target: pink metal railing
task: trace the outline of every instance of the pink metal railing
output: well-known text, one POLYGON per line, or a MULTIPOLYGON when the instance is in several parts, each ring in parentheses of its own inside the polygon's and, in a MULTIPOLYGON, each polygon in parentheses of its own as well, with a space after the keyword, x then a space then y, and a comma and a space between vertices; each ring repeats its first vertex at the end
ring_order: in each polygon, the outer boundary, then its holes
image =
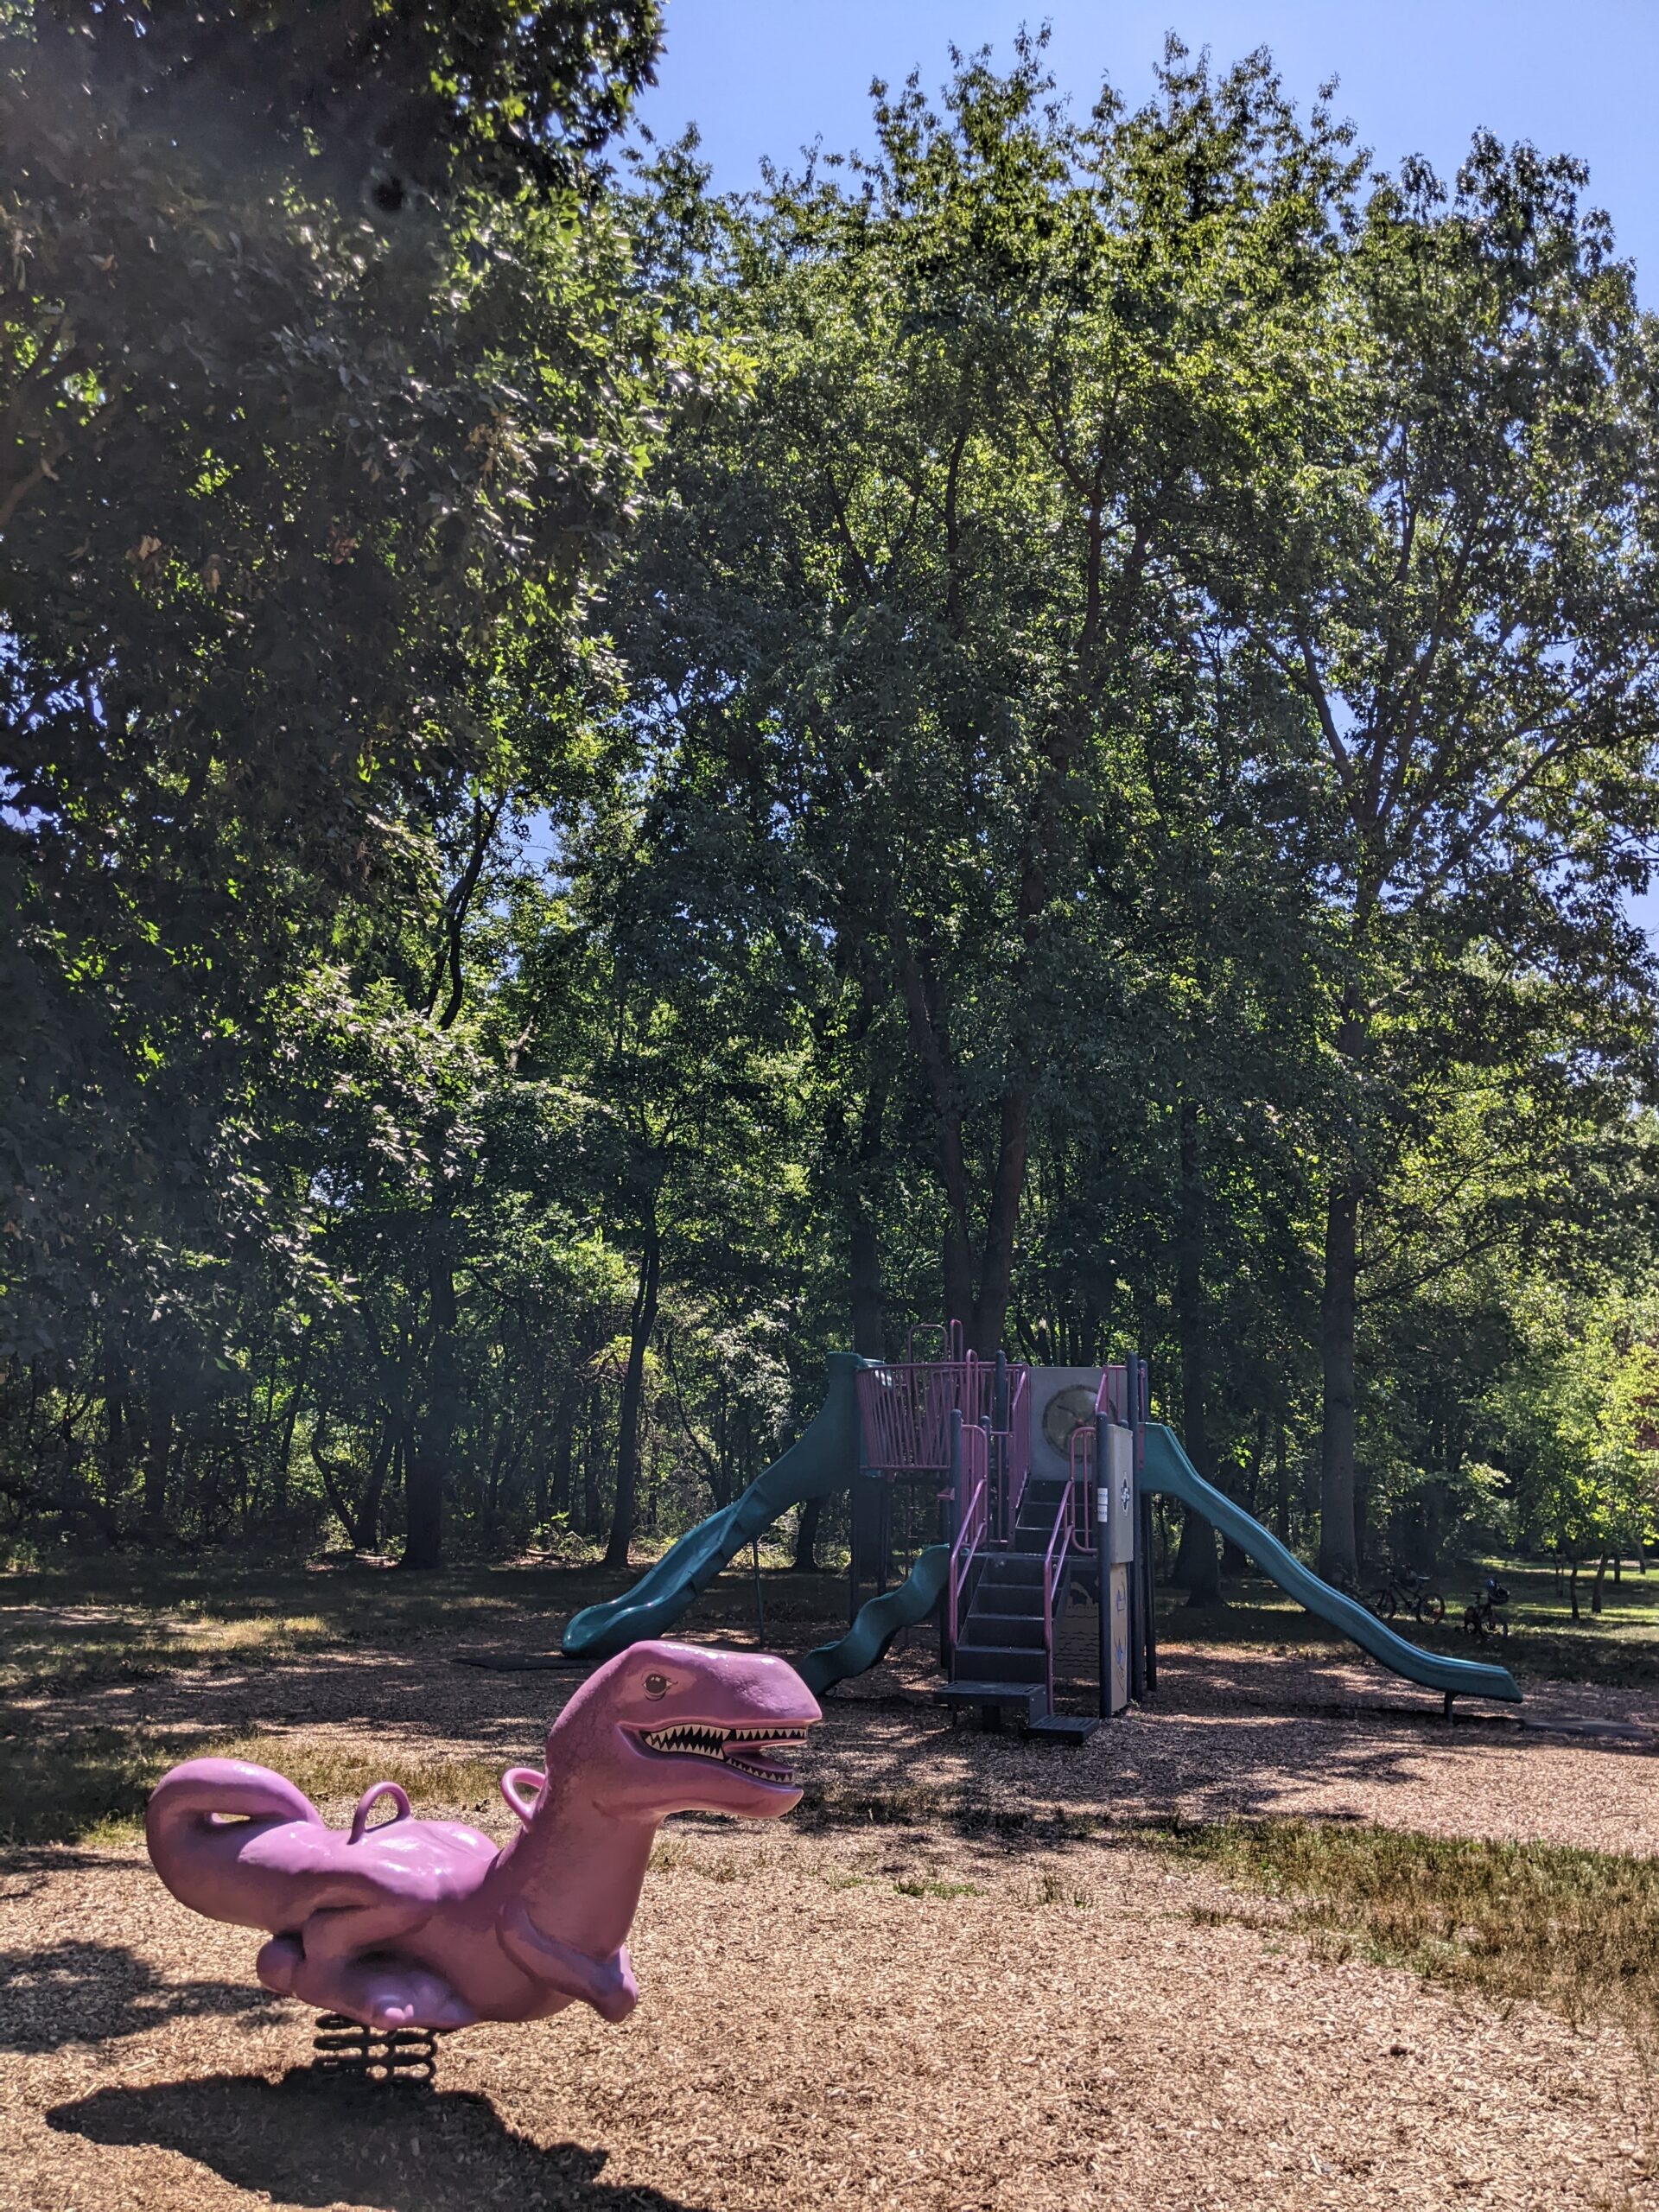
MULTIPOLYGON (((1096 1412, 1116 1424, 1138 1427, 1144 1417, 1144 1404, 1134 1402, 1142 1397, 1141 1390, 1132 1392, 1130 1370, 1125 1363, 1104 1367, 1096 1401, 1096 1412)), ((1144 1387, 1144 1363, 1136 1363, 1141 1372, 1135 1379, 1144 1387)))
POLYGON ((987 1541, 990 1485, 990 1434, 985 1427, 963 1425, 961 1430, 961 1522, 950 1554, 947 1580, 947 1639, 952 1653, 957 1643, 963 1598, 974 1560, 987 1541))
POLYGON ((960 1325, 953 1324, 935 1332, 944 1357, 930 1360, 914 1357, 921 1330, 912 1330, 904 1362, 866 1363, 855 1378, 866 1465, 887 1477, 914 1472, 941 1477, 940 1498, 951 1505, 956 1517, 947 1579, 945 1637, 954 1649, 975 1561, 988 1549, 1007 1548, 1017 1522, 1029 1469, 1029 1370, 1023 1365, 987 1361, 963 1350, 960 1325), (961 1463, 952 1465, 952 1430, 960 1421, 961 1463), (1006 1383, 1006 1409, 998 1407, 999 1373, 1006 1383), (995 1425, 1001 1410, 1007 1427, 995 1425))
POLYGON ((907 1363, 926 1363, 917 1351, 918 1339, 938 1339, 938 1363, 960 1363, 964 1357, 965 1349, 963 1323, 959 1319, 942 1324, 918 1324, 907 1332, 906 1358, 907 1363))
POLYGON ((998 1541, 1009 1542, 1018 1516, 1029 1469, 1028 1369, 1023 1365, 1007 1368, 1008 1404, 1007 1431, 998 1438, 1001 1494, 998 1541))
POLYGON ((866 1459, 870 1467, 888 1474, 912 1471, 945 1472, 949 1464, 950 1414, 960 1408, 966 1421, 973 1418, 969 1408, 976 1393, 971 1389, 972 1363, 907 1362, 869 1366, 859 1371, 856 1386, 864 1433, 866 1459))
POLYGON ((1085 1550, 1092 1544, 1090 1514, 1094 1495, 1094 1432, 1092 1424, 1079 1424, 1070 1437, 1068 1478, 1059 1501, 1044 1561, 1044 1636, 1047 1695, 1051 1712, 1054 1707, 1055 1598, 1062 1586, 1068 1551, 1074 1546, 1085 1550))
MULTIPOLYGON (((969 1353, 953 1360, 871 1363, 860 1370, 856 1382, 868 1465, 884 1473, 949 1471, 950 1414, 959 1410, 965 1426, 976 1427, 995 1416, 996 1365, 969 1353)), ((1014 1511, 1024 1484, 1027 1448, 1025 1406, 1026 1368, 1006 1368, 1009 1391, 1011 1433, 1007 1501, 1014 1511)))

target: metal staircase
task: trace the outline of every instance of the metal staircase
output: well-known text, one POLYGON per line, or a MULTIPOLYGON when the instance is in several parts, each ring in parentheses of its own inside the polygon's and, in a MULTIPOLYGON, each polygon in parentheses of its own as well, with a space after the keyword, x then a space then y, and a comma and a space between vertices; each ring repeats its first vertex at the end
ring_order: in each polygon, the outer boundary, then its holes
POLYGON ((1012 1719, 1028 1734, 1082 1741, 1099 1725, 1097 1718, 1055 1712, 1055 1630, 1066 1604, 1074 1566, 1089 1557, 1088 1472, 1076 1462, 1064 1479, 1027 1474, 1014 1445, 1016 1420, 1024 1419, 1023 1391, 1012 1392, 1004 1429, 958 1427, 952 1436, 954 1496, 963 1503, 947 1593, 948 1682, 934 1698, 954 1711, 976 1710, 983 1725, 1000 1726, 1012 1719), (1020 1461, 1017 1488, 1008 1471, 1020 1461))
MULTIPOLYGON (((976 1711, 982 1726, 1016 1724, 1028 1734, 1081 1741, 1098 1725, 1098 1716, 1057 1713, 1055 1707, 1055 1639, 1074 1580, 1103 1595, 1104 1553, 1096 1516, 1095 1421, 1078 1423, 1066 1472, 1031 1471, 1032 1377, 1022 1364, 976 1359, 954 1330, 944 1333, 940 1357, 918 1359, 913 1343, 904 1363, 867 1363, 858 1377, 866 1474, 933 1481, 940 1501, 943 1542, 950 1547, 941 1605, 941 1663, 946 1680, 934 1698, 954 1711, 976 1711)), ((1112 1415, 1104 1385, 1096 1414, 1112 1415)))

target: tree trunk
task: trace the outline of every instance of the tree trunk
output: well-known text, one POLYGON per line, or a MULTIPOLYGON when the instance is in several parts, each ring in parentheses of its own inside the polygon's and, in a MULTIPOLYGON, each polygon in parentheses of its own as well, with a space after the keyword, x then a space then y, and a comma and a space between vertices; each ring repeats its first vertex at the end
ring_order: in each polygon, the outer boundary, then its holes
POLYGON ((1291 1507, 1287 1437, 1284 1422, 1281 1419, 1276 1427, 1274 1465, 1275 1469, 1275 1532, 1281 1542, 1288 1547, 1291 1540, 1291 1507))
POLYGON ((1328 1580, 1357 1575, 1355 1507, 1356 1370, 1358 1185, 1351 1178, 1333 1186, 1328 1199, 1321 1321, 1324 1413, 1321 1442, 1319 1573, 1328 1580))
POLYGON ((555 1421, 556 1439, 551 1466, 550 1495, 547 1487, 547 1464, 544 1453, 539 1463, 543 1487, 538 1497, 539 1516, 543 1522, 551 1515, 569 1514, 572 1501, 572 1471, 576 1422, 580 1409, 582 1387, 580 1371, 573 1368, 561 1390, 555 1421))
POLYGON ((1592 1617, 1599 1616, 1603 1609, 1603 1590, 1609 1561, 1608 1554, 1605 1548, 1600 1554, 1592 1591, 1591 1611, 1592 1617))
POLYGON ((629 1351, 624 1379, 620 1416, 615 1494, 612 1525, 603 1563, 608 1568, 626 1568, 634 1526, 639 1479, 640 1420, 646 1351, 656 1322, 660 1278, 660 1243, 653 1211, 645 1225, 640 1273, 631 1318, 629 1351))
POLYGON ((414 1449, 409 1454, 405 1476, 406 1538, 401 1568, 430 1572, 442 1567, 443 1487, 459 1418, 455 1335, 457 1311, 454 1270, 454 1194, 445 1169, 449 1129, 440 1123, 430 1132, 432 1198, 428 1230, 429 1342, 426 1410, 414 1449))
POLYGON ((124 1392, 125 1378, 122 1364, 113 1347, 106 1342, 105 1351, 103 1388, 105 1412, 105 1501, 107 1508, 115 1508, 126 1484, 128 1468, 127 1423, 124 1392))
POLYGON ((1572 1620, 1577 1623, 1580 1618, 1578 1590, 1580 1564, 1575 1554, 1571 1560, 1568 1585, 1568 1591, 1572 1620))
MULTIPOLYGON (((1265 1452, 1268 1416, 1265 1411, 1258 1411, 1251 1440, 1250 1454, 1244 1479, 1244 1509, 1254 1520, 1263 1517, 1258 1510, 1262 1467, 1265 1452)), ((1222 1540, 1222 1572, 1237 1575, 1249 1570, 1249 1560, 1241 1548, 1224 1536, 1222 1540)))
MULTIPOLYGON (((870 1070, 850 1182, 846 1188, 849 1313, 853 1351, 864 1357, 880 1361, 885 1355, 885 1297, 881 1273, 874 1183, 881 1157, 887 1084, 885 1071, 870 1070)), ((816 1548, 822 1521, 823 1498, 804 1500, 797 1523, 791 1567, 795 1573, 817 1572, 816 1548)))
MULTIPOLYGON (((1206 1481, 1211 1478, 1206 1427, 1206 1351, 1202 1275, 1205 1230, 1205 1197, 1199 1155, 1197 1104, 1189 1100, 1181 1105, 1179 1126, 1179 1179, 1175 1300, 1181 1368, 1183 1442, 1193 1466, 1206 1481)), ((1186 1590, 1188 1605, 1211 1608, 1222 1603, 1216 1535, 1210 1523, 1190 1508, 1185 1510, 1173 1580, 1186 1590)))
POLYGON ((1012 1274, 1029 1150, 1030 1098, 1026 1090, 1011 1088, 1003 1095, 997 1159, 986 1221, 978 1294, 975 1298, 969 1338, 970 1344, 982 1357, 992 1357, 1001 1346, 1011 1294, 1012 1274))
POLYGON ((295 1427, 307 1380, 315 1328, 315 1317, 308 1318, 300 1349, 294 1381, 284 1417, 283 1431, 273 1471, 275 1513, 280 1518, 286 1516, 289 1500, 289 1469, 295 1427))
POLYGON ((967 1346, 987 1357, 1000 1346, 1011 1293, 1012 1271, 1029 1152, 1030 1090, 1010 1081, 1002 1092, 997 1151, 976 1280, 972 1224, 974 1204, 959 1073, 950 1038, 927 971, 899 925, 891 933, 898 978, 932 1105, 937 1166, 946 1211, 941 1263, 946 1319, 961 1323, 967 1346))
POLYGON ((353 1536, 354 1548, 371 1554, 378 1548, 382 1497, 391 1465, 396 1439, 395 1422, 390 1418, 383 1423, 356 1517, 353 1536))
POLYGON ((597 1385, 589 1395, 585 1406, 582 1460, 582 1535, 591 1541, 600 1533, 601 1505, 596 1455, 596 1415, 601 1393, 597 1385))
POLYGON ((884 1300, 876 1228, 866 1208, 858 1207, 851 1224, 849 1278, 851 1331, 854 1350, 867 1358, 880 1360, 884 1357, 884 1300))
POLYGON ((159 1389, 152 1387, 149 1395, 148 1417, 143 1466, 143 1513, 145 1528, 152 1536, 159 1537, 164 1532, 166 1514, 166 1480, 173 1433, 173 1414, 171 1406, 159 1389))

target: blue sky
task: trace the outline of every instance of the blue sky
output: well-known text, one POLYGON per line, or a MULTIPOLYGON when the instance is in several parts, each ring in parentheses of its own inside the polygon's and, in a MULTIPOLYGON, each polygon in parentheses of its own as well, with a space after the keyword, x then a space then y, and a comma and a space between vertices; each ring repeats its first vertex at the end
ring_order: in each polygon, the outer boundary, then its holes
MULTIPOLYGON (((1167 29, 1225 64, 1262 44, 1270 48, 1289 93, 1306 108, 1324 79, 1340 79, 1336 105, 1384 165, 1421 153, 1449 175, 1477 128, 1582 156, 1591 166, 1590 198, 1611 213, 1621 250, 1636 260, 1644 304, 1659 304, 1659 142, 1653 115, 1659 85, 1659 0, 1055 0, 1025 10, 1012 0, 666 0, 666 48, 639 116, 661 137, 696 122, 719 188, 753 184, 763 156, 787 162, 817 137, 829 151, 872 144, 868 86, 875 74, 896 82, 918 65, 931 86, 948 72, 948 48, 989 45, 1005 60, 1020 23, 1052 23, 1051 67, 1060 85, 1085 112, 1104 75, 1130 99, 1146 97, 1167 29)), ((1659 943, 1659 889, 1634 909, 1659 943)))
POLYGON ((946 73, 948 47, 989 45, 1005 58, 1020 22, 1052 22, 1053 73, 1085 111, 1103 75, 1130 98, 1145 95, 1167 29, 1225 63, 1262 44, 1271 48, 1289 92, 1306 106, 1323 78, 1341 79, 1338 104, 1382 162, 1419 152, 1451 171, 1477 127, 1581 156, 1592 164, 1592 196, 1612 213, 1622 244, 1645 272, 1644 298, 1659 300, 1659 139, 1652 118, 1659 73, 1659 0, 1055 0, 1027 9, 1005 0, 666 0, 666 49, 641 116, 664 136, 695 119, 721 188, 752 183, 762 155, 787 160, 818 136, 829 150, 871 143, 868 89, 874 74, 899 80, 916 65, 933 86, 946 73))

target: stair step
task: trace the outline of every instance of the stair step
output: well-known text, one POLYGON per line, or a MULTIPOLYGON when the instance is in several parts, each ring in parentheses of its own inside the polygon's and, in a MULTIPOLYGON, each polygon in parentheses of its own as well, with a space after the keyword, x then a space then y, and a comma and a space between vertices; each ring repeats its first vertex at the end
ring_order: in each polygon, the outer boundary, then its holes
POLYGON ((1042 1614, 1013 1614, 1002 1611, 983 1613, 971 1607, 963 1624, 959 1640, 972 1647, 1043 1649, 1045 1642, 1042 1614))
POLYGON ((1040 1738, 1077 1744, 1086 1741, 1103 1725, 1098 1716, 1051 1713, 1031 1719, 1027 1725, 1027 1733, 1040 1738))
POLYGON ((1027 1618, 1040 1620, 1042 1607, 1040 1580, 1024 1580, 1018 1582, 995 1584, 982 1580, 975 1591, 971 1610, 976 1614, 1001 1617, 1027 1618))
POLYGON ((1028 1649, 1004 1645, 987 1645, 957 1643, 952 1669, 953 1688, 962 1680, 1039 1682, 1047 1680, 1046 1654, 1042 1648, 1028 1649))
POLYGON ((995 1552, 984 1554, 980 1588, 983 1590, 1019 1586, 1028 1587, 1034 1580, 1040 1586, 1042 1560, 1018 1552, 995 1552))
POLYGON ((1045 1686, 999 1680, 962 1680, 932 1692, 932 1702, 957 1710, 975 1707, 1011 1714, 1025 1727, 1046 1713, 1046 1694, 1045 1686))

